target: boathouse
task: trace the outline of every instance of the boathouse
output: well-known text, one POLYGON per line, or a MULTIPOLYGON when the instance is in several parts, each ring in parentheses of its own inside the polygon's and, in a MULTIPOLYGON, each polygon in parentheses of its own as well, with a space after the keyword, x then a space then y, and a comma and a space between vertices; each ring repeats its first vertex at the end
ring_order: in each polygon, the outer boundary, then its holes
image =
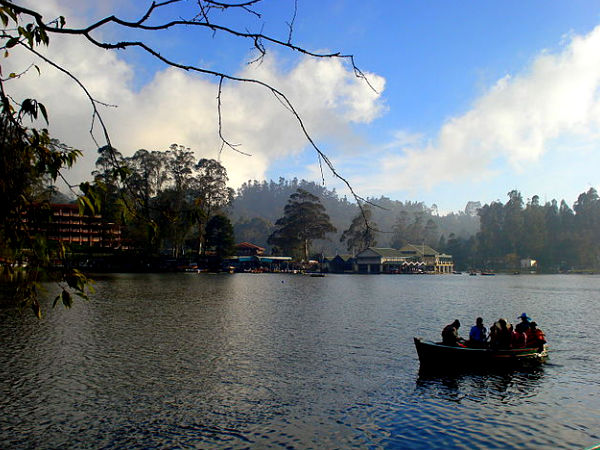
POLYGON ((323 270, 332 273, 352 273, 354 270, 355 259, 354 256, 346 254, 342 255, 339 254, 332 258, 328 257, 324 258, 323 263, 323 270))
POLYGON ((454 263, 451 255, 440 253, 428 246, 422 245, 407 244, 400 249, 370 247, 356 255, 355 260, 355 272, 368 274, 387 273, 430 273, 443 274, 452 273, 454 269, 454 263))
POLYGON ((399 250, 403 256, 407 258, 407 261, 424 263, 424 271, 430 273, 437 273, 442 274, 454 272, 454 263, 451 255, 438 252, 429 246, 423 245, 407 244, 399 250))
POLYGON ((393 273, 399 273, 402 269, 402 264, 408 260, 399 250, 391 248, 384 248, 370 247, 355 255, 355 272, 366 274, 393 273))

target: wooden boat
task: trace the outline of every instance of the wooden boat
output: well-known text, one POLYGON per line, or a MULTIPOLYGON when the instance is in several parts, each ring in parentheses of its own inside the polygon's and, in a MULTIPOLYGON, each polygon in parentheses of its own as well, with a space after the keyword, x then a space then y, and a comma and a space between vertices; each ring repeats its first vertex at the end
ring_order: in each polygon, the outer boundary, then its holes
POLYGON ((483 367, 508 368, 512 367, 538 365, 546 360, 548 354, 546 346, 542 349, 536 348, 508 349, 509 350, 486 349, 447 346, 440 343, 428 341, 415 337, 414 340, 421 367, 438 369, 478 368, 483 367))

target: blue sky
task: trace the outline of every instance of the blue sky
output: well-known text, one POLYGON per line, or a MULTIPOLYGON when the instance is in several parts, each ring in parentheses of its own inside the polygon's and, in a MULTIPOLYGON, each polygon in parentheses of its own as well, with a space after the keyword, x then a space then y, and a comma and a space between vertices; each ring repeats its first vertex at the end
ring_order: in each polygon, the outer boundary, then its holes
MULTIPOLYGON (((358 65, 378 89, 377 94, 353 77, 349 68, 336 62, 310 61, 290 52, 273 49, 261 66, 245 64, 251 58, 250 43, 194 30, 180 29, 167 33, 138 35, 173 60, 267 80, 289 96, 307 124, 308 130, 342 175, 350 181, 360 195, 435 203, 442 212, 462 210, 468 201, 505 201, 507 192, 518 188, 526 199, 538 194, 542 200, 564 199, 570 204, 590 186, 598 188, 600 105, 600 3, 591 1, 326 1, 299 0, 292 41, 310 50, 328 50, 354 54, 358 65)), ((215 136, 216 79, 171 70, 138 51, 110 53, 90 49, 86 44, 56 37, 48 54, 71 67, 98 99, 119 107, 103 110, 114 145, 127 155, 140 148, 161 150, 174 142, 191 147, 199 157, 217 157, 218 141, 215 136)), ((318 160, 287 113, 269 94, 258 89, 227 83, 223 96, 225 134, 253 157, 227 152, 222 157, 234 187, 249 179, 305 178, 319 180, 318 160)), ((85 100, 49 69, 43 71, 43 82, 34 79, 20 84, 42 95, 53 82, 60 95, 48 96, 52 131, 64 141, 87 151, 73 178, 80 178, 90 171, 95 157, 88 131, 85 100)), ((49 0, 47 7, 60 10, 71 24, 81 24, 114 10, 127 19, 138 18, 150 2, 132 1, 83 2, 49 0)), ((265 0, 260 9, 262 21, 247 13, 234 16, 230 23, 286 40, 294 4, 293 0, 265 0)), ((187 17, 195 3, 190 0, 164 12, 164 17, 187 17)), ((106 29, 98 35, 111 41, 125 36, 117 29, 106 29)), ((343 195, 349 192, 327 173, 326 184, 343 195)), ((13 58, 9 64, 25 65, 27 61, 13 58)))

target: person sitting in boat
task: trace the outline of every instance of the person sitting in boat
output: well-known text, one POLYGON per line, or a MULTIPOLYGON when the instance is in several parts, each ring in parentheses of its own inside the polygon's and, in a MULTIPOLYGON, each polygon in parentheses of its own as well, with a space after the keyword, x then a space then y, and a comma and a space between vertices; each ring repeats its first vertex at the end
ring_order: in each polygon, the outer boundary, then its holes
POLYGON ((442 336, 442 344, 450 346, 463 346, 464 339, 460 338, 458 334, 458 330, 460 327, 460 322, 457 318, 455 321, 448 325, 444 327, 441 334, 442 336))
POLYGON ((472 325, 469 336, 468 346, 474 348, 486 348, 488 339, 487 330, 483 324, 483 320, 480 316, 476 319, 476 323, 473 327, 472 325))
POLYGON ((491 346, 496 349, 508 349, 511 347, 512 339, 512 326, 505 319, 501 318, 496 322, 492 325, 490 334, 491 346))
POLYGON ((527 344, 526 344, 528 348, 537 348, 541 350, 546 342, 545 336, 542 330, 537 327, 537 322, 531 322, 528 329, 526 333, 527 337, 527 344))
POLYGON ((524 348, 528 345, 526 344, 527 338, 526 333, 530 326, 531 318, 528 317, 526 313, 523 313, 517 318, 521 320, 515 327, 512 337, 512 348, 524 348))
POLYGON ((512 335, 511 344, 511 348, 524 348, 526 347, 527 337, 525 332, 521 332, 517 331, 515 326, 515 330, 513 330, 512 335))
POLYGON ((528 329, 530 325, 531 319, 532 318, 528 317, 526 313, 523 313, 517 318, 521 320, 520 324, 519 322, 515 327, 515 331, 519 333, 525 333, 528 329))

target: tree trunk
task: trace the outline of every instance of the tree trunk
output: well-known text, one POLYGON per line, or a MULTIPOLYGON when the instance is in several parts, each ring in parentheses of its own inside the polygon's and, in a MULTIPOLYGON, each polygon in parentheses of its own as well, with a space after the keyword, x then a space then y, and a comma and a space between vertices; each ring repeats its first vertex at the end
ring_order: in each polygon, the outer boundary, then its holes
POLYGON ((204 249, 203 248, 203 240, 202 225, 202 221, 199 221, 198 224, 198 256, 200 257, 203 253, 204 249))
POLYGON ((308 239, 304 239, 304 255, 306 263, 308 263, 309 259, 309 244, 308 239))

